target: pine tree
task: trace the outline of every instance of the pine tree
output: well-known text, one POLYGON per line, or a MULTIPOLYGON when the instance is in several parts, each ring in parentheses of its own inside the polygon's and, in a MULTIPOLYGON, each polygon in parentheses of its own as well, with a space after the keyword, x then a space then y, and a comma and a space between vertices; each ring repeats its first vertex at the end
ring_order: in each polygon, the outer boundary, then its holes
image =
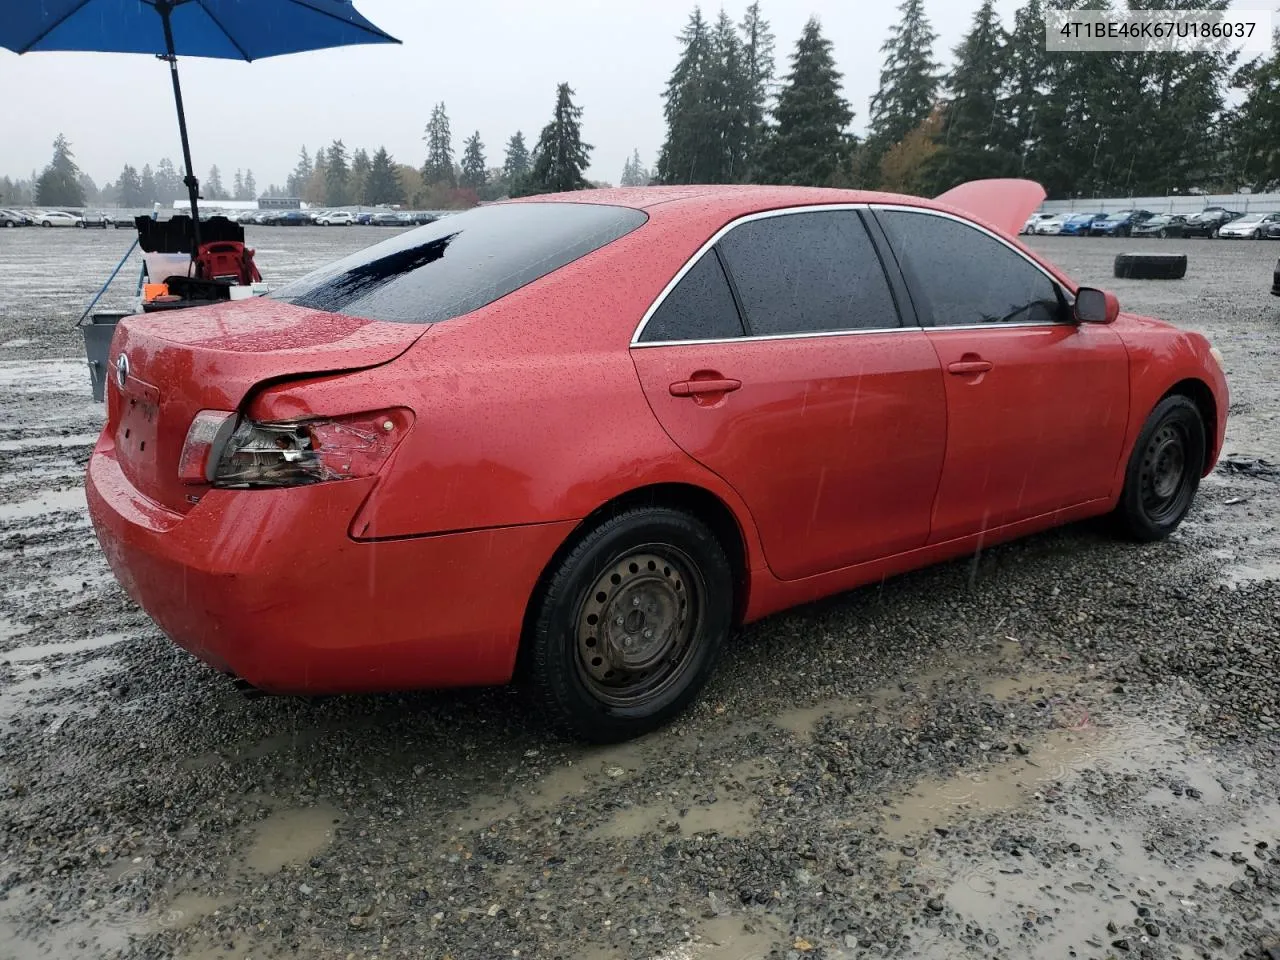
POLYGON ((487 179, 487 171, 483 151, 484 147, 478 130, 472 136, 466 139, 463 157, 461 163, 461 178, 460 183, 464 187, 478 191, 486 185, 487 179))
POLYGON ((557 86, 556 102, 552 121, 544 127, 534 152, 532 171, 521 193, 561 192, 586 189, 589 185, 584 175, 593 147, 581 141, 581 123, 582 109, 572 102, 573 91, 566 82, 557 86))
POLYGON ((714 126, 712 132, 715 144, 716 167, 713 182, 734 182, 744 179, 752 136, 752 117, 755 92, 746 68, 744 52, 735 26, 725 11, 721 9, 711 35, 711 59, 709 64, 707 94, 714 126))
POLYGON ((1280 31, 1276 31, 1271 58, 1260 56, 1248 62, 1236 72, 1232 83, 1244 92, 1244 99, 1228 119, 1229 140, 1231 147, 1231 173, 1235 181, 1256 191, 1273 189, 1280 184, 1280 31))
POLYGON ((365 189, 365 201, 369 204, 374 205, 395 203, 401 198, 402 192, 395 164, 385 148, 380 146, 374 154, 370 164, 370 169, 365 189))
POLYGON ((155 201, 163 203, 171 203, 182 196, 183 189, 182 178, 178 173, 172 161, 168 158, 163 158, 157 166, 155 175, 156 181, 156 192, 155 201))
POLYGON ((341 139, 336 139, 330 146, 325 156, 325 203, 330 206, 340 206, 350 202, 348 193, 349 185, 349 167, 345 145, 341 139))
POLYGON ((126 163, 117 182, 117 201, 120 206, 126 208, 134 208, 142 206, 145 199, 142 193, 141 182, 137 170, 126 163))
POLYGON ((258 196, 255 177, 251 169, 247 169, 245 175, 243 183, 245 198, 247 200, 256 200, 258 196))
POLYGON ((766 145, 762 159, 762 175, 768 182, 803 185, 827 185, 850 151, 850 138, 845 132, 854 114, 840 92, 841 73, 835 67, 831 42, 822 36, 820 25, 816 18, 809 18, 791 58, 792 67, 778 96, 774 113, 777 125, 766 145))
POLYGON ((880 159, 887 150, 928 118, 935 104, 938 85, 938 65, 933 58, 932 46, 937 36, 924 13, 923 0, 904 0, 899 7, 901 19, 880 49, 885 56, 878 92, 871 98, 869 131, 865 159, 868 169, 864 169, 864 175, 873 178, 880 159))
POLYGON ((307 149, 304 144, 300 151, 299 159, 293 171, 286 180, 285 188, 290 196, 300 198, 310 180, 313 170, 312 162, 309 156, 307 149))
POLYGON ((1030 176, 1028 164, 1032 150, 1039 137, 1049 74, 1049 55, 1045 47, 1044 0, 1029 0, 1015 12, 1014 27, 1006 44, 1005 72, 1008 88, 1007 116, 1012 127, 1011 136, 1018 159, 1016 173, 1020 176, 1030 176))
POLYGON ((319 146, 314 152, 313 157, 312 172, 300 195, 302 200, 311 205, 322 205, 327 202, 328 186, 326 166, 327 158, 325 148, 319 146))
POLYGON ((657 168, 658 180, 663 183, 714 183, 718 172, 713 131, 714 123, 708 96, 708 85, 712 62, 712 47, 710 33, 699 7, 695 7, 679 39, 684 48, 668 81, 664 96, 664 114, 667 125, 667 135, 659 156, 657 168))
POLYGON ((231 192, 231 198, 238 201, 243 199, 244 188, 243 185, 243 174, 241 170, 237 169, 234 174, 231 192))
POLYGON ((210 168, 210 170, 203 184, 203 196, 212 201, 227 199, 226 192, 221 181, 219 168, 215 165, 210 168))
POLYGON ((1004 68, 1007 40, 994 7, 994 0, 984 0, 973 19, 972 28, 955 51, 955 64, 947 80, 948 94, 941 115, 941 127, 937 135, 939 150, 933 160, 928 190, 936 194, 969 180, 1009 176, 1016 171, 1019 163, 1014 130, 1009 118, 1009 104, 1005 92, 1004 68))
POLYGON ((458 186, 454 166, 451 134, 449 121, 444 103, 439 103, 434 107, 425 132, 424 139, 427 145, 427 156, 422 171, 422 178, 425 185, 444 183, 451 187, 458 186))
POLYGON ((651 178, 650 171, 644 167, 637 148, 626 162, 620 182, 621 186, 630 187, 647 186, 651 178))
POLYGON ((78 178, 80 172, 75 162, 69 141, 60 132, 53 143, 54 152, 52 160, 38 178, 36 184, 36 203, 41 206, 56 207, 82 207, 85 201, 84 192, 78 178))
POLYGON ((140 186, 141 198, 144 205, 154 204, 158 199, 157 183, 154 172, 149 164, 145 164, 141 171, 140 186))
POLYGON ((503 167, 503 176, 513 185, 527 176, 530 170, 530 159, 522 131, 518 131, 508 139, 503 167))
POLYGON ((768 108, 775 68, 774 54, 775 39, 768 22, 762 16, 758 0, 749 6, 739 27, 742 36, 743 66, 746 84, 749 91, 748 112, 748 137, 746 147, 749 165, 754 167, 767 132, 768 108))
POLYGON ((358 148, 353 152, 351 166, 349 195, 352 201, 362 205, 368 203, 367 196, 367 184, 371 166, 369 155, 364 148, 358 148))

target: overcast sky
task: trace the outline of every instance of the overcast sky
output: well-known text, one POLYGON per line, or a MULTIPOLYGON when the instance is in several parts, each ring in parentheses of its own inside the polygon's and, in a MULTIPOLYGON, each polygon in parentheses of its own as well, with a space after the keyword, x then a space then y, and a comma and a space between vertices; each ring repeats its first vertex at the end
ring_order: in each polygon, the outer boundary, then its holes
MULTIPOLYGON (((446 103, 458 154, 464 137, 479 129, 490 166, 500 165, 506 139, 519 128, 530 145, 550 117, 557 82, 569 81, 584 112, 584 138, 594 146, 590 177, 616 183, 634 147, 648 166, 654 163, 664 135, 661 92, 679 51, 676 38, 694 5, 688 0, 551 0, 545 3, 493 0, 446 3, 411 0, 356 0, 359 10, 404 44, 363 46, 254 61, 182 60, 181 71, 196 172, 201 179, 217 163, 228 187, 235 168, 251 168, 260 189, 283 182, 304 142, 310 150, 341 137, 349 149, 385 145, 397 161, 419 166, 424 159, 423 128, 434 102, 446 103)), ((126 161, 138 167, 166 156, 181 164, 170 84, 163 65, 145 56, 63 53, 14 54, 0 49, 0 174, 25 176, 48 163, 53 138, 61 131, 71 140, 79 164, 100 184, 115 179, 126 161)), ((897 15, 897 0, 762 0, 777 39, 779 73, 786 73, 788 56, 807 16, 817 15, 833 45, 858 132, 862 132, 881 63, 879 48, 897 15)), ((969 23, 978 0, 926 0, 927 12, 940 36, 935 52, 946 63, 969 23)), ((1280 0, 1235 0, 1232 6, 1277 10, 1280 0)), ((1020 0, 997 0, 1007 27, 1020 0)), ((733 0, 724 8, 737 21, 746 0, 733 0)), ((703 13, 713 18, 719 5, 707 3, 703 13)))

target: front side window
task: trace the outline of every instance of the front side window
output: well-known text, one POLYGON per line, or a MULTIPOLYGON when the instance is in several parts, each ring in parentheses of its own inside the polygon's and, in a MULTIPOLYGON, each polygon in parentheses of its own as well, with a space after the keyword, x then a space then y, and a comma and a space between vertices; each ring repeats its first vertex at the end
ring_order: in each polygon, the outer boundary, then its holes
POLYGON ((641 342, 655 342, 722 339, 738 337, 743 334, 741 319, 718 256, 714 250, 708 250, 693 266, 663 300, 642 331, 641 342))
POLYGON ((796 212, 749 221, 730 230, 717 245, 738 292, 749 334, 754 336, 891 328, 899 326, 898 314, 882 264, 856 211, 796 212))
POLYGON ((1050 323, 1062 321, 1065 314, 1057 285, 1029 261, 985 232, 957 220, 922 212, 876 211, 909 283, 917 311, 937 326, 960 326, 999 323, 1050 323))
POLYGON ((474 311, 635 230, 648 219, 640 210, 604 204, 529 202, 479 207, 441 219, 374 245, 317 270, 277 290, 272 297, 303 307, 379 320, 414 323, 441 322, 474 311))

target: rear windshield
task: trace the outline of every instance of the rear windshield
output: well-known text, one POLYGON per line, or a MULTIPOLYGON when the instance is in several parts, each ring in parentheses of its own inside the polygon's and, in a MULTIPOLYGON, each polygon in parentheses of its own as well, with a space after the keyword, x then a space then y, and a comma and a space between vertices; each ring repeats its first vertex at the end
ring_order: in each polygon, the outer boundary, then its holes
POLYGON ((478 207, 400 234, 321 268, 273 292, 272 297, 303 307, 379 320, 412 323, 438 323, 478 309, 631 232, 645 222, 647 216, 639 210, 603 204, 533 202, 478 207))

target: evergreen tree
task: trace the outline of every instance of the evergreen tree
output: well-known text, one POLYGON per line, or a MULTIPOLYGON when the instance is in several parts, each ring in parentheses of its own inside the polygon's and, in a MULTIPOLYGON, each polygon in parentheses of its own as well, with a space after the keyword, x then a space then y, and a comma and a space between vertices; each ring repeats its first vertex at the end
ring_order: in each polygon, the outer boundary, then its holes
POLYGON ((478 130, 472 136, 466 139, 463 157, 461 163, 461 178, 460 183, 464 187, 478 191, 486 185, 487 179, 487 170, 485 164, 484 147, 478 130))
POLYGON ((403 196, 395 164, 385 148, 380 146, 374 154, 370 164, 370 169, 365 189, 365 200, 369 205, 389 204, 397 202, 403 196))
POLYGON ((651 177, 650 171, 644 167, 637 148, 626 162, 620 182, 621 186, 629 187, 646 186, 650 183, 651 177))
POLYGON ((1004 65, 1007 39, 994 8, 994 0, 984 0, 973 19, 972 28, 955 51, 955 64, 947 80, 948 95, 942 111, 941 128, 938 133, 939 150, 933 162, 929 189, 936 194, 969 180, 1008 176, 1018 169, 1018 154, 1005 91, 1004 65))
POLYGON ((754 165, 767 132, 768 106, 775 69, 774 53, 775 39, 768 22, 762 17, 759 1, 755 0, 748 8, 739 28, 742 36, 742 53, 744 77, 749 94, 747 106, 748 136, 746 146, 749 165, 754 165))
POLYGON ((659 156, 657 167, 658 179, 663 183, 708 183, 716 181, 718 172, 712 131, 714 124, 708 96, 708 75, 711 71, 712 47, 710 32, 699 7, 695 7, 679 39, 684 47, 664 91, 664 114, 667 125, 667 135, 659 156))
POLYGON ((520 193, 560 192, 586 189, 589 185, 584 175, 593 147, 581 141, 581 123, 582 109, 572 102, 573 91, 566 82, 557 86, 556 102, 552 121, 544 127, 535 150, 531 174, 520 193))
POLYGON ((86 204, 96 203, 100 196, 100 192, 94 181, 88 174, 82 172, 77 176, 77 181, 84 195, 86 204))
POLYGON ((427 145, 427 156, 422 171, 422 180, 425 185, 444 183, 451 187, 457 187, 456 173, 454 166, 450 125, 444 103, 438 103, 433 109, 425 132, 424 139, 427 145))
POLYGON ((82 207, 85 201, 83 189, 79 181, 80 172, 74 160, 69 141, 60 133, 53 143, 54 152, 52 160, 38 178, 36 184, 36 203, 41 206, 52 207, 82 207))
POLYGON ((300 198, 311 178, 313 170, 312 162, 309 156, 307 149, 304 144, 300 151, 299 159, 293 171, 286 180, 285 188, 289 196, 300 198))
POLYGON ((513 185, 528 175, 530 168, 530 156, 522 132, 518 131, 508 139, 503 169, 503 176, 513 185))
POLYGON ((126 163, 116 185, 118 205, 125 208, 133 208, 142 206, 145 200, 142 190, 140 177, 136 169, 126 163))
POLYGON ((735 26, 725 11, 721 9, 711 35, 711 56, 707 73, 707 102, 714 125, 712 131, 715 159, 714 182, 735 182, 745 178, 749 149, 752 138, 752 120, 755 92, 746 68, 743 48, 735 26))
POLYGON ((349 203, 349 167, 345 145, 341 139, 334 140, 325 155, 325 203, 330 206, 339 206, 349 203))
POLYGON ((143 205, 151 205, 159 200, 156 179, 150 164, 145 164, 141 171, 140 186, 140 192, 143 205))
POLYGON ((252 169, 247 169, 245 175, 243 183, 244 192, 246 200, 256 200, 258 195, 255 178, 252 169))
POLYGON ((156 195, 154 200, 163 203, 171 203, 182 196, 183 187, 182 178, 178 173, 172 161, 168 158, 164 158, 158 163, 155 175, 156 181, 156 195))
POLYGON ((220 178, 220 172, 218 166, 214 165, 210 169, 208 174, 203 184, 203 196, 212 201, 227 199, 227 195, 220 178))
POLYGON ((841 75, 835 67, 831 42, 822 36, 820 25, 816 18, 809 18, 791 58, 792 67, 778 96, 775 109, 776 127, 766 145, 760 170, 768 182, 803 185, 824 185, 829 183, 848 154, 851 144, 845 131, 854 115, 840 93, 841 75))
POLYGON ((364 148, 359 148, 354 151, 352 157, 350 182, 351 180, 350 196, 353 202, 366 205, 367 183, 371 166, 369 155, 364 148))
POLYGON ((869 169, 863 174, 874 178, 880 159, 887 150, 928 118, 935 104, 938 85, 938 65, 933 58, 933 46, 936 36, 924 12, 922 0, 904 0, 899 7, 901 19, 880 49, 885 56, 878 92, 871 97, 868 142, 865 157, 869 169))
POLYGON ((1270 57, 1260 56, 1246 63, 1234 76, 1234 85, 1244 92, 1244 99, 1230 117, 1227 126, 1230 134, 1231 154, 1231 172, 1235 181, 1256 191, 1275 189, 1280 183, 1280 30, 1273 41, 1273 52, 1270 57))
POLYGON ((327 156, 324 147, 318 147, 313 154, 312 172, 300 195, 303 200, 309 204, 318 206, 325 204, 328 193, 327 168, 327 156))
POLYGON ((1031 152, 1040 135, 1044 103, 1049 77, 1049 55, 1045 47, 1044 0, 1030 0, 1015 12, 1014 27, 1006 44, 1005 72, 1008 89, 1007 116, 1012 128, 1011 137, 1018 160, 1016 171, 1019 176, 1029 176, 1028 162, 1031 152))
POLYGON ((233 178, 232 195, 232 199, 239 201, 245 199, 244 194, 244 187, 243 174, 241 170, 237 168, 233 178))

